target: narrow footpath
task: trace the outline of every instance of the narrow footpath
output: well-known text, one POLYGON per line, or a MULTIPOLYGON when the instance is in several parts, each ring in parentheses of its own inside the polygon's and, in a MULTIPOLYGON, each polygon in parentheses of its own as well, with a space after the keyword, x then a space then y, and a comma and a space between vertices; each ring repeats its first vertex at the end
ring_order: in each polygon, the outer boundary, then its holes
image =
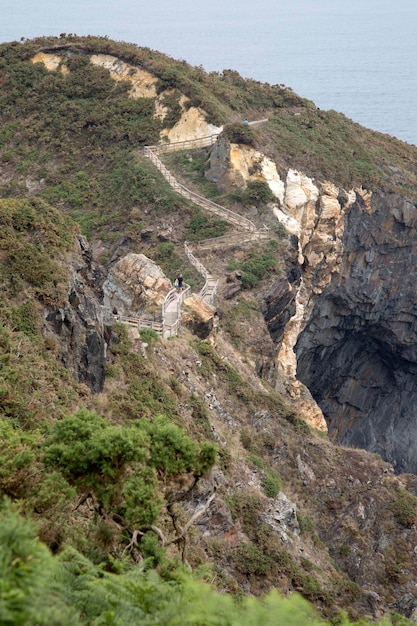
MULTIPOLYGON (((241 230, 224 236, 200 241, 195 244, 200 250, 217 249, 232 245, 237 245, 269 238, 268 227, 258 229, 252 221, 195 193, 177 181, 163 163, 160 157, 163 154, 186 149, 196 149, 213 145, 217 139, 219 135, 212 135, 207 137, 175 143, 144 147, 144 155, 150 159, 174 190, 203 209, 216 215, 241 230)), ((190 286, 185 285, 184 291, 178 292, 175 288, 170 290, 163 302, 160 321, 153 321, 138 316, 137 318, 118 316, 118 321, 141 328, 152 328, 165 338, 177 335, 181 325, 181 306, 184 299, 190 295, 190 286)), ((205 280, 204 286, 196 296, 208 304, 213 305, 218 285, 218 279, 211 275, 194 254, 189 243, 185 242, 184 247, 187 257, 192 265, 202 274, 205 280)), ((267 119, 251 121, 249 125, 267 122, 267 119)))

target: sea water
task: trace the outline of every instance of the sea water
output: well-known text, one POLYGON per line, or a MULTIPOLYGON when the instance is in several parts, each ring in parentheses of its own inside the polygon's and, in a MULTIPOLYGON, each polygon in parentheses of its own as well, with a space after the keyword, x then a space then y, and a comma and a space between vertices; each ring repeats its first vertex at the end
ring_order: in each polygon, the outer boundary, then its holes
POLYGON ((236 70, 244 77, 274 84, 284 84, 323 109, 334 109, 366 127, 395 136, 404 141, 417 145, 417 0, 256 0, 129 0, 68 0, 60 3, 55 0, 0 0, 0 42, 64 33, 101 35, 151 48, 211 71, 236 70))

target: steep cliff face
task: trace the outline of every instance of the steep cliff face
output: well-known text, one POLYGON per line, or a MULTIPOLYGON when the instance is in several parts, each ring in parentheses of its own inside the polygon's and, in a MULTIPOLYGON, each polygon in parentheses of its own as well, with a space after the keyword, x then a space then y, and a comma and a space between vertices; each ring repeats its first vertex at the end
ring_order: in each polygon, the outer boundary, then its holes
POLYGON ((417 250, 415 232, 417 214, 413 204, 399 195, 379 193, 371 194, 361 189, 347 193, 328 184, 318 186, 315 191, 312 182, 296 172, 288 172, 284 204, 274 212, 299 237, 299 279, 295 260, 266 302, 265 314, 270 330, 280 345, 278 361, 283 379, 302 382, 309 390, 322 411, 331 437, 337 442, 377 452, 392 464, 397 472, 417 472, 416 417, 416 316, 415 261, 417 250))
POLYGON ((415 231, 417 218, 416 207, 405 199, 395 195, 374 194, 367 204, 359 195, 346 213, 339 268, 322 292, 313 298, 314 304, 296 346, 298 376, 310 389, 323 411, 332 436, 340 442, 377 452, 392 463, 398 472, 416 472, 417 386, 416 380, 417 364, 417 307, 415 262, 417 251, 415 231))
POLYGON ((324 418, 330 435, 335 441, 376 452, 393 464, 396 471, 416 473, 417 469, 417 385, 415 381, 417 369, 417 300, 414 269, 417 250, 415 232, 417 217, 416 207, 404 197, 395 194, 371 193, 363 189, 345 191, 330 183, 319 183, 294 170, 289 170, 284 182, 275 173, 274 186, 256 165, 262 162, 262 155, 253 150, 229 144, 223 140, 212 150, 210 177, 222 187, 239 183, 243 187, 254 170, 269 184, 277 199, 272 211, 294 236, 287 252, 285 273, 278 279, 263 303, 263 311, 271 336, 279 347, 277 362, 277 385, 299 400, 299 410, 311 425, 325 429, 324 418), (303 385, 309 390, 320 408, 315 407, 303 385))
POLYGON ((74 251, 69 261, 71 276, 68 288, 68 299, 64 306, 54 309, 45 311, 43 334, 47 337, 53 338, 58 346, 58 358, 72 373, 75 379, 88 385, 94 393, 102 390, 105 378, 106 349, 111 337, 112 320, 109 309, 100 304, 98 286, 102 281, 101 270, 99 265, 93 262, 89 245, 83 237, 78 236, 78 250, 74 251))

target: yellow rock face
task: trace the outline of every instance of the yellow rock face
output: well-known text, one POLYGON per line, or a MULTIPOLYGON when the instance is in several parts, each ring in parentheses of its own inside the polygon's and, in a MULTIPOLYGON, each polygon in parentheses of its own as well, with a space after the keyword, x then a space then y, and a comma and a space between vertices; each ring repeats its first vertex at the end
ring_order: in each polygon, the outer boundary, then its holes
POLYGON ((284 197, 284 184, 281 180, 277 171, 275 163, 262 153, 247 146, 232 143, 230 146, 230 164, 233 169, 240 174, 244 181, 253 180, 261 180, 266 182, 275 196, 282 202, 284 197))
POLYGON ((59 55, 48 53, 38 52, 32 59, 32 63, 43 63, 49 71, 55 71, 60 69, 61 73, 65 75, 68 74, 68 69, 66 65, 62 63, 62 59, 59 55))
MULTIPOLYGON (((108 70, 114 81, 128 81, 131 85, 129 96, 135 99, 140 98, 152 98, 155 102, 155 116, 164 119, 168 111, 163 102, 164 96, 173 92, 171 88, 158 96, 156 89, 157 77, 150 73, 127 63, 111 55, 97 54, 91 56, 90 60, 92 64, 108 70)), ((185 105, 188 100, 183 94, 180 99, 180 105, 183 111, 180 119, 173 128, 163 130, 160 137, 172 143, 200 138, 221 133, 222 128, 208 123, 205 119, 206 115, 203 110, 193 107, 188 109, 185 105)), ((64 75, 68 73, 68 68, 63 62, 63 57, 57 54, 39 52, 32 59, 32 63, 43 63, 50 72, 60 70, 64 75)))
POLYGON ((129 81, 132 85, 129 93, 132 98, 141 98, 139 97, 155 98, 157 94, 156 89, 157 78, 150 73, 126 63, 115 57, 110 55, 99 54, 97 55, 92 55, 90 59, 92 64, 107 69, 110 73, 111 77, 116 81, 129 81))
MULTIPOLYGON (((347 195, 347 201, 342 207, 338 199, 339 189, 331 183, 325 182, 318 187, 306 175, 290 169, 287 176, 284 205, 282 214, 291 220, 292 232, 296 232, 299 238, 299 257, 301 261, 306 261, 302 281, 295 298, 296 312, 286 325, 284 336, 277 359, 277 364, 283 379, 290 388, 299 410, 307 423, 316 428, 326 431, 327 427, 321 411, 310 395, 296 378, 296 360, 294 349, 297 340, 309 316, 312 292, 320 293, 330 281, 333 274, 338 268, 343 250, 344 215, 347 208, 355 201, 356 195, 352 189, 347 195)), ((362 195, 366 197, 366 191, 362 195)))
POLYGON ((212 319, 214 315, 214 309, 195 294, 191 294, 191 296, 185 299, 184 304, 191 309, 193 313, 198 319, 205 323, 212 319))
POLYGON ((173 143, 190 140, 218 134, 221 132, 221 128, 208 123, 205 118, 205 112, 195 107, 185 109, 185 104, 189 99, 182 95, 180 102, 183 112, 180 119, 172 129, 166 129, 162 131, 161 136, 168 139, 170 143, 173 143))

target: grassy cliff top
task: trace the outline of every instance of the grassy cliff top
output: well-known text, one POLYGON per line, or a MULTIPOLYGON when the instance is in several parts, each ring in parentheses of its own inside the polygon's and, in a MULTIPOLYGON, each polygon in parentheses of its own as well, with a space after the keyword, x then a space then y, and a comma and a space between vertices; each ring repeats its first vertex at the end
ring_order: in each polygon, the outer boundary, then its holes
POLYGON ((415 197, 417 148, 389 136, 365 129, 336 111, 321 111, 310 101, 299 97, 289 88, 282 85, 270 85, 243 78, 233 70, 210 73, 152 50, 103 38, 70 36, 59 38, 43 38, 0 45, 0 67, 2 86, 0 97, 0 156, 2 160, 0 195, 11 197, 36 194, 69 211, 82 225, 87 235, 98 229, 108 232, 127 220, 127 207, 152 205, 161 207, 172 199, 155 191, 155 174, 140 157, 140 148, 158 141, 162 129, 173 126, 179 117, 181 98, 187 97, 186 107, 197 107, 204 111, 208 122, 219 125, 226 125, 246 118, 257 119, 268 117, 270 122, 254 130, 254 140, 257 148, 275 160, 282 178, 290 167, 299 170, 319 181, 328 180, 346 189, 361 186, 371 190, 377 187, 415 197), (93 54, 110 55, 155 77, 155 96, 133 98, 129 96, 130 83, 126 80, 114 80, 107 69, 92 64, 89 59, 93 54), (51 71, 42 63, 31 63, 38 52, 53 54, 63 59, 61 69, 51 71), (167 109, 164 118, 155 114, 155 98, 167 109))

